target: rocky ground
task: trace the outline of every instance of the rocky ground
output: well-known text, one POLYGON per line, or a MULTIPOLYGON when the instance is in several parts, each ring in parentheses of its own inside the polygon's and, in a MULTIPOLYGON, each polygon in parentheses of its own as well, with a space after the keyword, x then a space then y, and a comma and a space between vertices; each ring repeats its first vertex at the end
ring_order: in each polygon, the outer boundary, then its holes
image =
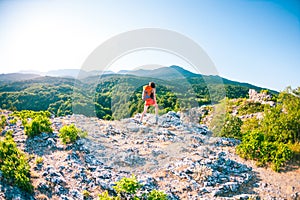
POLYGON ((146 124, 137 123, 139 116, 119 121, 105 121, 94 118, 89 118, 79 115, 75 115, 64 117, 52 118, 54 132, 49 134, 45 133, 29 139, 24 135, 23 127, 19 124, 5 128, 14 130, 13 136, 19 147, 30 155, 31 175, 35 189, 33 195, 26 194, 15 187, 5 184, 0 171, 0 199, 84 199, 83 191, 88 191, 90 197, 85 199, 97 199, 97 195, 106 189, 113 194, 113 183, 124 177, 129 177, 133 173, 144 186, 142 190, 147 191, 153 189, 164 190, 170 199, 300 199, 300 173, 299 166, 295 165, 284 172, 277 173, 265 168, 257 168, 253 162, 240 159, 235 153, 234 148, 239 142, 233 139, 212 137, 207 127, 187 120, 186 115, 170 112, 159 118, 158 125, 153 124, 154 116, 148 114, 145 118, 146 124), (88 132, 88 137, 77 140, 73 145, 63 145, 56 134, 61 127, 73 123, 78 127, 88 132), (39 165, 35 159, 42 156, 43 160, 39 165))

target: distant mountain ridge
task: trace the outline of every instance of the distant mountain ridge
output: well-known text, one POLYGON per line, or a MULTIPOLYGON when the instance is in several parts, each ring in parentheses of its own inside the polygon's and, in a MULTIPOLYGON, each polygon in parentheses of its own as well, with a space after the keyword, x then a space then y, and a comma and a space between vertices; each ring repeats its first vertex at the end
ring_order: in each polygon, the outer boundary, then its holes
MULTIPOLYGON (((94 77, 97 79, 101 76, 106 75, 104 76, 127 75, 131 75, 139 77, 147 77, 157 79, 172 81, 183 79, 187 80, 191 83, 198 82, 209 84, 221 84, 221 82, 226 85, 235 85, 252 88, 258 90, 265 89, 269 88, 263 88, 253 85, 249 83, 245 83, 231 80, 221 77, 217 75, 207 75, 197 74, 189 71, 179 66, 173 65, 169 67, 164 67, 153 69, 124 70, 121 70, 118 72, 96 70, 92 71, 86 71, 79 69, 69 69, 53 70, 46 72, 36 72, 37 74, 33 72, 28 73, 24 72, 16 73, 4 74, 0 74, 0 83, 13 82, 34 79, 40 77, 46 76, 55 77, 61 77, 78 79, 82 80, 86 79, 90 77, 94 77)), ((269 90, 274 93, 278 93, 277 91, 269 90)))
POLYGON ((105 74, 114 74, 114 72, 110 71, 103 71, 99 70, 87 71, 79 69, 64 69, 60 70, 53 70, 45 73, 45 75, 49 76, 64 77, 81 78, 79 79, 85 78, 91 76, 105 74))
POLYGON ((110 71, 100 71, 102 70, 87 71, 79 69, 60 69, 58 70, 51 70, 47 72, 33 71, 21 71, 17 73, 14 73, 0 74, 0 82, 3 81, 1 82, 10 81, 8 82, 15 81, 19 81, 26 80, 43 76, 59 77, 74 78, 78 78, 78 75, 80 75, 80 78, 84 78, 97 75, 106 74, 115 74, 114 72, 110 71))
POLYGON ((136 75, 135 76, 149 77, 161 79, 168 79, 166 80, 173 79, 184 78, 199 77, 203 75, 193 73, 178 66, 172 65, 174 66, 166 67, 162 67, 157 69, 149 70, 141 69, 132 71, 128 71, 124 74, 136 75))
POLYGON ((0 83, 3 82, 8 82, 21 81, 28 80, 40 77, 40 75, 39 74, 25 73, 10 73, 8 74, 0 74, 0 83))

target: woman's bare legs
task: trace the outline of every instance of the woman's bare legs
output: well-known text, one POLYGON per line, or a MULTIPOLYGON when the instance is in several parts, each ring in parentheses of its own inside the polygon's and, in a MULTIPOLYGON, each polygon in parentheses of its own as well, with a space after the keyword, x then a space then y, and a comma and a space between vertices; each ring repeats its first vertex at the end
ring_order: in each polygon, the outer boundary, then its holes
POLYGON ((157 125, 158 121, 158 104, 153 105, 155 106, 155 116, 156 114, 155 118, 155 122, 157 125))
POLYGON ((146 113, 149 106, 145 105, 144 106, 144 110, 140 119, 140 122, 142 122, 143 118, 146 113))
MULTIPOLYGON (((152 105, 155 107, 155 116, 156 114, 155 118, 155 122, 157 125, 158 121, 158 105, 156 104, 152 105)), ((147 113, 147 110, 149 106, 150 105, 146 106, 148 105, 144 105, 144 110, 141 116, 140 121, 141 123, 143 120, 143 118, 146 113, 147 113)))

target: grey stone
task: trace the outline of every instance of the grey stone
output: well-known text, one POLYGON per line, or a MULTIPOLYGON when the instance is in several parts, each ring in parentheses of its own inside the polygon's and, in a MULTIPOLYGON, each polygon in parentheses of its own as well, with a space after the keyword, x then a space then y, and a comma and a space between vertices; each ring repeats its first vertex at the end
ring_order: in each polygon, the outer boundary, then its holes
POLYGON ((48 171, 43 171, 42 176, 47 176, 49 174, 48 171))
POLYGON ((50 187, 49 186, 46 182, 40 182, 38 185, 38 189, 43 192, 44 192, 48 191, 50 187))
POLYGON ((60 196, 67 195, 68 194, 68 190, 62 186, 60 185, 56 185, 54 188, 55 195, 56 194, 60 196))
POLYGON ((49 138, 49 134, 48 134, 44 132, 43 133, 42 132, 40 136, 43 140, 47 140, 49 138))
POLYGON ((236 182, 228 182, 223 185, 226 186, 230 189, 231 192, 237 192, 239 188, 239 184, 236 182))
POLYGON ((52 148, 56 146, 56 143, 54 139, 53 138, 49 138, 48 137, 47 142, 50 148, 52 148))
POLYGON ((52 177, 50 180, 52 183, 62 185, 67 185, 67 184, 66 180, 62 177, 52 177))
POLYGON ((217 189, 212 191, 212 195, 213 197, 222 196, 224 193, 224 189, 223 191, 221 187, 220 189, 217 189))
POLYGON ((175 136, 175 134, 170 131, 166 129, 164 129, 163 131, 162 129, 162 134, 169 136, 175 136))
POLYGON ((226 156, 226 153, 222 151, 223 152, 218 153, 218 157, 222 157, 226 156))
POLYGON ((242 195, 238 195, 237 198, 237 199, 242 200, 248 200, 249 199, 249 195, 247 194, 240 194, 242 195))
POLYGON ((99 178, 104 179, 110 179, 112 177, 112 173, 108 171, 103 171, 99 173, 98 176, 99 178))
POLYGON ((151 152, 154 157, 156 157, 162 154, 164 154, 164 152, 160 150, 152 150, 152 152, 151 152))
POLYGON ((61 195, 60 198, 60 200, 71 200, 71 198, 69 198, 69 197, 65 195, 61 195))
POLYGON ((71 190, 70 192, 72 196, 73 197, 77 199, 83 200, 84 199, 82 194, 80 194, 82 193, 75 189, 71 190))
POLYGON ((138 132, 139 130, 139 129, 138 125, 134 123, 129 123, 131 124, 127 124, 126 129, 127 127, 128 131, 133 132, 138 132))

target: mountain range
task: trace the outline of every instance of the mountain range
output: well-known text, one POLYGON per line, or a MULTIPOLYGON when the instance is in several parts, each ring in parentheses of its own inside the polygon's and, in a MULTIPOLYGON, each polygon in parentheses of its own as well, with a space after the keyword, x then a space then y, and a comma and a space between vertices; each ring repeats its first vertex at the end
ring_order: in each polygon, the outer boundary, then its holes
MULTIPOLYGON (((116 73, 112 71, 100 71, 102 70, 87 71, 79 69, 70 69, 52 70, 47 72, 29 71, 28 72, 24 71, 18 73, 0 74, 0 83, 14 82, 28 80, 40 77, 48 76, 53 77, 72 78, 77 79, 79 76, 81 80, 86 79, 90 77, 97 77, 105 75, 113 76, 116 75, 132 75, 140 77, 146 77, 165 80, 171 81, 181 79, 203 79, 204 77, 206 83, 220 83, 233 85, 237 85, 247 87, 258 90, 265 89, 269 88, 263 88, 247 83, 240 82, 231 80, 215 75, 207 75, 197 74, 189 71, 179 66, 174 65, 169 67, 163 67, 151 70, 151 69, 126 70, 121 70, 116 73)), ((277 91, 269 90, 274 93, 278 93, 277 91)))
MULTIPOLYGON (((249 89, 253 89, 259 91, 267 89, 250 84, 238 82, 223 78, 216 75, 203 75, 194 73, 177 66, 171 66, 148 70, 144 69, 125 71, 124 70, 117 73, 104 71, 92 71, 88 72, 81 70, 60 70, 47 72, 48 75, 26 73, 0 74, 0 108, 12 110, 47 110, 57 116, 62 116, 74 113, 83 114, 87 116, 95 116, 102 119, 119 119, 129 117, 143 111, 143 103, 141 95, 143 86, 153 80, 157 85, 157 99, 161 114, 165 113, 171 110, 177 111, 198 106, 217 103, 225 97, 230 98, 244 98, 248 96, 249 89)), ((279 92, 270 90, 270 93, 275 95, 279 92)))

